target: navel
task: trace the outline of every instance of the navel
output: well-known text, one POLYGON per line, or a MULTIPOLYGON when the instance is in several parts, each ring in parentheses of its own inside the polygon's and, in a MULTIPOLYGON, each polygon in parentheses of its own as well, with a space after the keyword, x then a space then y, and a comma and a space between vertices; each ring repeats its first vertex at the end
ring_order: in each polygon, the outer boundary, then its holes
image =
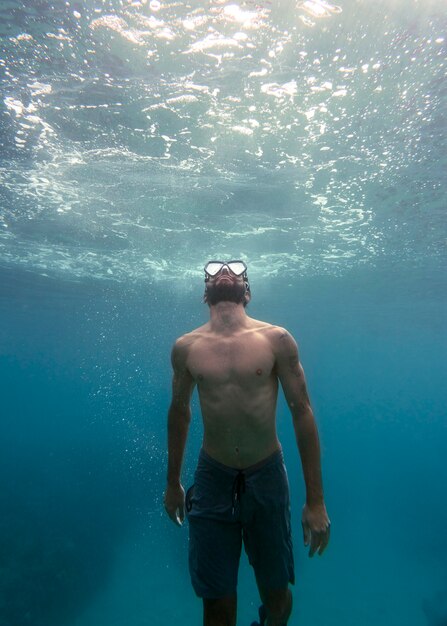
POLYGON ((204 377, 203 376, 202 374, 198 374, 198 375, 197 377, 198 381, 202 381, 204 377))
POLYGON ((262 369, 258 368, 256 371, 256 373, 259 377, 262 373, 262 369))

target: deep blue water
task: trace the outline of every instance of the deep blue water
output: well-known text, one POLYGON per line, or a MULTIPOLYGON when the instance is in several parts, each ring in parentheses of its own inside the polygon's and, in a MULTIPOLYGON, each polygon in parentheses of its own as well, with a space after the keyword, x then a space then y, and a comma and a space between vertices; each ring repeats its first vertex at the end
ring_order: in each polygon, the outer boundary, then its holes
MULTIPOLYGON (((187 565, 187 527, 177 528, 164 515, 162 503, 166 471, 166 421, 171 385, 170 350, 175 338, 206 321, 202 268, 209 258, 243 258, 248 265, 253 298, 247 310, 250 316, 286 327, 297 339, 321 438, 325 497, 332 524, 331 544, 322 558, 308 559, 301 538, 300 514, 305 492, 291 420, 281 395, 278 404, 278 426, 291 484, 296 579, 291 626, 447 626, 447 473, 446 358, 447 338, 445 181, 447 147, 446 18, 442 0, 422 2, 345 0, 336 5, 323 0, 189 3, 114 0, 63 2, 7 0, 0 5, 0 371, 0 626, 135 626, 201 623, 201 605, 191 589, 187 565)), ((243 556, 239 582, 239 626, 254 620, 259 602, 252 573, 243 556)), ((196 394, 183 474, 185 488, 191 483, 203 432, 196 394)))
MULTIPOLYGON (((166 414, 170 390, 169 350, 174 338, 206 318, 206 307, 201 303, 202 285, 198 280, 190 296, 176 294, 172 286, 128 287, 90 283, 71 284, 21 273, 2 272, 1 309, 2 435, 1 439, 2 513, 2 618, 4 624, 129 624, 200 623, 200 604, 190 589, 187 571, 187 530, 174 527, 163 515, 161 502, 166 465, 166 414)), ((288 289, 281 279, 263 284, 262 278, 253 281, 249 314, 288 327, 297 337, 320 430, 326 497, 333 528, 330 547, 321 559, 309 560, 302 545, 299 518, 303 497, 303 486, 291 422, 283 400, 278 405, 278 426, 291 481, 297 578, 293 624, 426 624, 423 604, 446 590, 447 543, 444 532, 447 516, 444 494, 446 481, 445 360, 445 299, 427 283, 405 274, 385 275, 365 271, 337 279, 301 280, 288 289)), ((249 566, 243 561, 240 583, 240 624, 249 623, 256 613, 257 597, 249 566)), ((190 484, 201 437, 200 417, 196 400, 184 472, 184 484, 190 484)))

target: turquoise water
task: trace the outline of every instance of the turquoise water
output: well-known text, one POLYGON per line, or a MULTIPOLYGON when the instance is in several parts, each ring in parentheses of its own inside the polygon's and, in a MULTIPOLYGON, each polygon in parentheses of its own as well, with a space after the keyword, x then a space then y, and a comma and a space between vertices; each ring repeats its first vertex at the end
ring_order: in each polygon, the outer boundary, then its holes
MULTIPOLYGON (((288 328, 298 341, 320 433, 326 500, 332 523, 331 544, 322 558, 308 559, 302 543, 299 518, 304 492, 291 420, 282 396, 278 405, 278 427, 291 483, 296 573, 292 626, 396 626, 443 626, 447 623, 446 380, 445 178, 446 166, 446 19, 444 2, 301 2, 135 2, 99 1, 21 3, 10 0, 0 6, 0 145, 0 365, 2 401, 0 428, 0 626, 132 626, 201 623, 201 605, 191 589, 187 567, 187 530, 171 524, 161 509, 166 467, 166 415, 170 397, 170 349, 175 338, 207 320, 201 269, 208 258, 243 258, 248 264, 253 297, 248 314, 288 328)), ((250 568, 243 557, 240 574, 238 626, 254 620, 259 602, 250 568)), ((200 414, 196 396, 184 468, 184 486, 190 485, 201 440, 200 414)))

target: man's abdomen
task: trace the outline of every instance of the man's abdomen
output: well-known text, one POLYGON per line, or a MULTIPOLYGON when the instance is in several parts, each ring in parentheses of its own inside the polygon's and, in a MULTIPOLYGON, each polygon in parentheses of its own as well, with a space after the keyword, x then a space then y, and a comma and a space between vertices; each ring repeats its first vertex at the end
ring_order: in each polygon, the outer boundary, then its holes
POLYGON ((276 432, 275 417, 267 419, 249 419, 239 416, 225 418, 204 418, 204 426, 203 449, 214 459, 225 465, 240 469, 253 465, 267 457, 280 448, 276 432))

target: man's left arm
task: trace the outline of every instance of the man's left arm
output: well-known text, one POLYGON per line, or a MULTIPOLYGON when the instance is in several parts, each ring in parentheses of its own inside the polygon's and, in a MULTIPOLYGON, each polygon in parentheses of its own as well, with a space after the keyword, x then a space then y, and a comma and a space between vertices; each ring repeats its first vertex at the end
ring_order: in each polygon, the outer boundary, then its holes
POLYGON ((279 329, 279 333, 275 340, 276 372, 282 387, 292 415, 296 439, 301 459, 306 489, 306 501, 302 513, 302 523, 305 546, 310 545, 309 556, 313 556, 317 551, 320 556, 328 545, 330 530, 330 523, 324 502, 321 467, 319 438, 315 420, 308 395, 304 371, 299 360, 297 344, 291 335, 285 329, 279 329))

